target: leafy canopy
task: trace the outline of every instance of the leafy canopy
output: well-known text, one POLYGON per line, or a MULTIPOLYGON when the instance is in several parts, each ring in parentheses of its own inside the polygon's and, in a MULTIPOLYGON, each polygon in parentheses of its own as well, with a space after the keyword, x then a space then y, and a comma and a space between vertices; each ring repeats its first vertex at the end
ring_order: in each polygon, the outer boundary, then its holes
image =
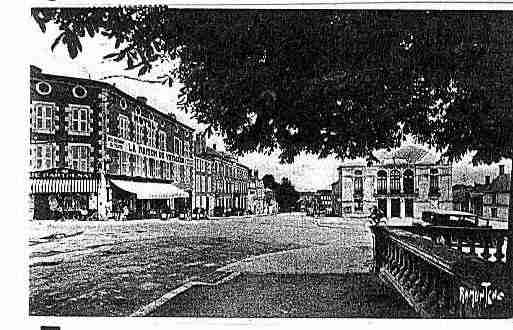
POLYGON ((82 50, 81 39, 101 34, 115 40, 115 49, 105 57, 126 62, 128 69, 138 69, 140 75, 146 74, 155 63, 165 58, 179 60, 179 65, 170 71, 170 77, 162 77, 163 83, 182 82, 180 108, 191 112, 194 118, 226 136, 226 143, 232 152, 242 153, 250 151, 268 152, 280 148, 282 161, 292 161, 297 154, 304 151, 326 156, 332 153, 341 157, 367 157, 376 149, 397 147, 408 133, 443 152, 451 159, 457 159, 469 151, 475 150, 474 162, 491 162, 513 156, 512 74, 513 58, 513 13, 503 12, 340 11, 302 10, 181 10, 164 7, 125 7, 121 8, 97 8, 33 9, 31 14, 44 32, 48 24, 57 24, 62 32, 52 46, 65 45, 73 58, 82 50))

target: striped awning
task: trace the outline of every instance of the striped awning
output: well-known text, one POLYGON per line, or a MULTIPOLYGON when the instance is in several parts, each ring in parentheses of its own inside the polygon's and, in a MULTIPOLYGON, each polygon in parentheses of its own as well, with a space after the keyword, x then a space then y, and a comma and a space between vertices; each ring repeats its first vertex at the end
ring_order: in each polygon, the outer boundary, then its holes
POLYGON ((169 183, 138 182, 131 181, 125 180, 111 180, 112 184, 123 190, 137 195, 137 199, 161 199, 184 198, 188 197, 188 193, 182 189, 173 184, 169 183))
POLYGON ((32 178, 31 181, 31 193, 96 193, 98 190, 98 180, 93 178, 90 179, 86 178, 75 179, 55 178, 32 178))

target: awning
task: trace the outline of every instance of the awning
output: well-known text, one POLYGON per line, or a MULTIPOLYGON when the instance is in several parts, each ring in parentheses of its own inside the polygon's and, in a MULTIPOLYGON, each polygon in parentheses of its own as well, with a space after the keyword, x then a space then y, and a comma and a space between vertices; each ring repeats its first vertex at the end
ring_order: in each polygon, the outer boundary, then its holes
POLYGON ((175 184, 165 183, 137 182, 125 180, 111 180, 111 183, 123 190, 137 195, 137 199, 162 199, 181 198, 185 198, 189 196, 187 192, 174 185, 175 184))
POLYGON ((72 179, 50 178, 32 178, 31 181, 31 193, 94 193, 98 191, 98 180, 94 179, 72 179))

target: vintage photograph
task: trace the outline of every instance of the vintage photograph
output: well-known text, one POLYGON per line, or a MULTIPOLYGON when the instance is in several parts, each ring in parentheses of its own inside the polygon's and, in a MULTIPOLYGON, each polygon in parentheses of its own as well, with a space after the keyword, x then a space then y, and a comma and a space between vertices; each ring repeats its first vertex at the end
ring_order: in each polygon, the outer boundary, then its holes
POLYGON ((30 11, 30 83, 27 131, 29 135, 28 214, 28 312, 30 316, 237 318, 504 319, 513 318, 513 166, 513 11, 213 8, 182 8, 160 5, 100 7, 33 7, 30 11))

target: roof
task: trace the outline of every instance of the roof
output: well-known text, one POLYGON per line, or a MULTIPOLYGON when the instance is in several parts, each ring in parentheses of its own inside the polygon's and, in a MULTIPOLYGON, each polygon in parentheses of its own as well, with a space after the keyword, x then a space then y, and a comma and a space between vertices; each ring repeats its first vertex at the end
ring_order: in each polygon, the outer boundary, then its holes
MULTIPOLYGON (((431 165, 436 164, 439 160, 439 156, 433 153, 432 153, 421 147, 413 145, 407 145, 409 146, 404 146, 390 152, 382 149, 375 151, 373 154, 378 160, 381 165, 405 165, 409 164, 424 165, 431 165)), ((362 158, 354 159, 346 160, 338 167, 367 167, 367 161, 362 158)))
POLYGON ((45 73, 35 70, 31 70, 30 74, 31 78, 39 77, 43 79, 51 79, 63 82, 72 80, 79 83, 83 85, 99 88, 107 89, 121 96, 131 100, 132 102, 140 105, 159 115, 167 116, 172 120, 182 126, 194 132, 193 128, 181 122, 176 119, 174 114, 170 113, 166 113, 158 110, 147 104, 128 94, 116 87, 108 83, 100 81, 90 79, 67 76, 58 75, 45 73))
POLYGON ((490 186, 489 191, 494 192, 509 192, 510 190, 510 183, 511 181, 510 174, 502 174, 495 178, 492 182, 490 186))

